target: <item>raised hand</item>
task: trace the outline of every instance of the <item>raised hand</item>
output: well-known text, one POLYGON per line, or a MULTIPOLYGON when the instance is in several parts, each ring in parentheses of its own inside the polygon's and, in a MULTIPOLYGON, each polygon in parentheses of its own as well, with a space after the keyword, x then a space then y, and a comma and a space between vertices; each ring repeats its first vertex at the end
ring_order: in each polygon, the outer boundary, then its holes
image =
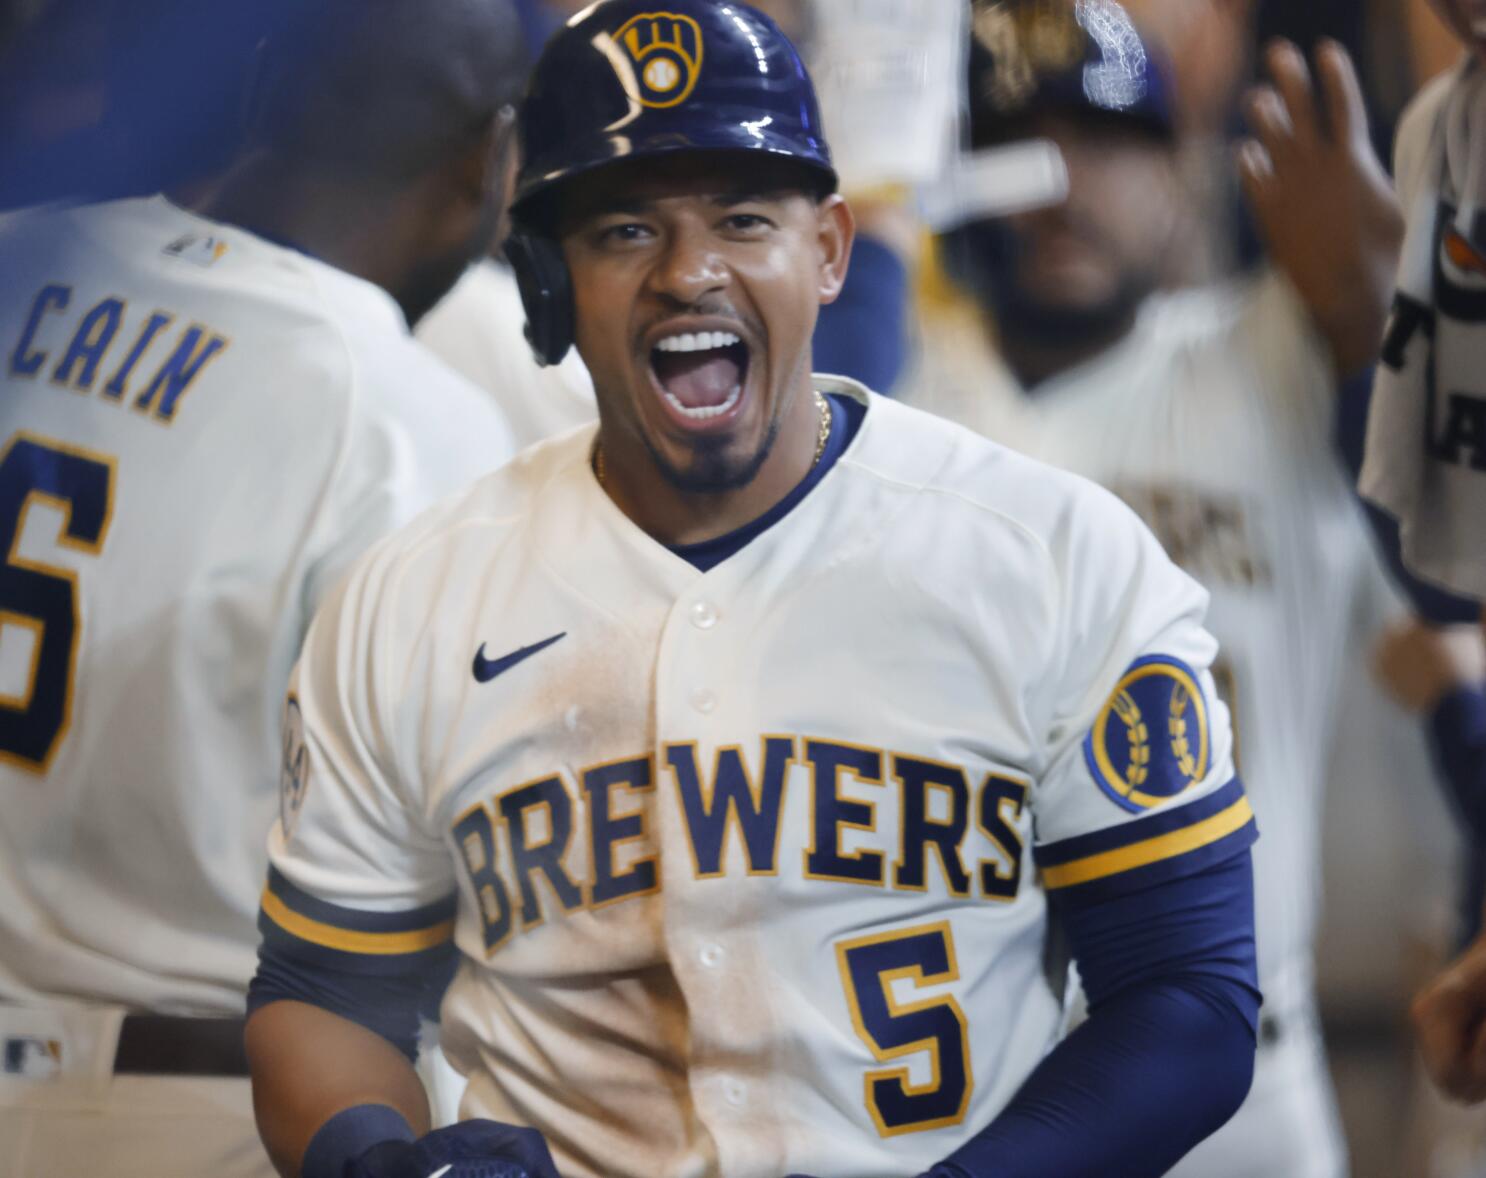
POLYGON ((1341 44, 1324 40, 1317 51, 1315 80, 1299 48, 1286 40, 1271 44, 1264 57, 1272 81, 1250 92, 1244 110, 1254 136, 1239 147, 1239 168, 1244 190, 1272 259, 1290 278, 1330 345, 1339 376, 1350 376, 1371 363, 1378 353, 1403 235, 1403 218, 1391 184, 1371 145, 1364 101, 1352 61, 1341 44))

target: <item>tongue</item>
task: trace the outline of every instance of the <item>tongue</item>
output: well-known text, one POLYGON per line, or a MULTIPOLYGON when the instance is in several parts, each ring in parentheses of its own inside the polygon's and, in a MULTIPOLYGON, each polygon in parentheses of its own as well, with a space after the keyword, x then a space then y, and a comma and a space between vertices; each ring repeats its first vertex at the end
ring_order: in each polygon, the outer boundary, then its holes
POLYGON ((654 369, 663 387, 687 408, 708 408, 725 403, 740 380, 741 370, 737 362, 724 350, 712 350, 704 352, 684 353, 654 353, 654 369))

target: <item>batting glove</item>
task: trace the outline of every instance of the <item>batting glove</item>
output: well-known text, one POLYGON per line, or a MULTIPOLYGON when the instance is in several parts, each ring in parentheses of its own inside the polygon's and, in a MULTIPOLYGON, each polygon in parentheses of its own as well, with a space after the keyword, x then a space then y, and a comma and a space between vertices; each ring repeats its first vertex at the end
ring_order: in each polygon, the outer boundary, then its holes
POLYGON ((434 1131, 413 1142, 388 1141, 375 1146, 347 1165, 344 1178, 560 1178, 542 1134, 535 1130, 482 1119, 466 1121, 434 1131))

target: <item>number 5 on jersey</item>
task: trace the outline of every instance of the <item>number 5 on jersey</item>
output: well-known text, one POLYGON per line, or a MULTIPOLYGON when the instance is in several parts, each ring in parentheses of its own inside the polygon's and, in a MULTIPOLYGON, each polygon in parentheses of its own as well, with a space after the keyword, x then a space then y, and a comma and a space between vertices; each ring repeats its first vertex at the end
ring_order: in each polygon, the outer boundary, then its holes
POLYGON ((28 666, 17 694, 8 681, 0 691, 0 758, 34 772, 45 772, 70 723, 72 688, 81 623, 75 572, 20 555, 27 517, 33 505, 47 505, 60 513, 63 520, 54 541, 58 546, 96 556, 104 543, 111 518, 114 466, 112 458, 25 433, 14 435, 0 457, 0 547, 6 553, 0 576, 0 643, 15 643, 19 631, 31 634, 28 666))
POLYGON ((953 995, 902 1002, 894 989, 905 978, 915 989, 952 983, 960 978, 948 921, 839 942, 835 949, 854 1028, 879 1062, 896 1061, 923 1051, 929 1054, 929 1080, 912 1085, 907 1065, 867 1071, 865 1079, 865 1102, 880 1135, 885 1137, 959 1124, 966 1114, 973 1085, 966 1018, 953 995))

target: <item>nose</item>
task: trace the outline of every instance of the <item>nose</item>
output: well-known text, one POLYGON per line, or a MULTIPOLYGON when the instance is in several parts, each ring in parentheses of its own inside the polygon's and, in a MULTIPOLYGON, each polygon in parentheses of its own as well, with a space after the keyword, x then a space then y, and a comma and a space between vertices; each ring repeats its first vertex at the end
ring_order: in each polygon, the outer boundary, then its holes
POLYGON ((670 302, 687 307, 698 305, 709 295, 723 291, 730 283, 730 271, 720 251, 703 226, 682 224, 675 227, 668 235, 665 248, 658 257, 649 277, 649 290, 670 302))

